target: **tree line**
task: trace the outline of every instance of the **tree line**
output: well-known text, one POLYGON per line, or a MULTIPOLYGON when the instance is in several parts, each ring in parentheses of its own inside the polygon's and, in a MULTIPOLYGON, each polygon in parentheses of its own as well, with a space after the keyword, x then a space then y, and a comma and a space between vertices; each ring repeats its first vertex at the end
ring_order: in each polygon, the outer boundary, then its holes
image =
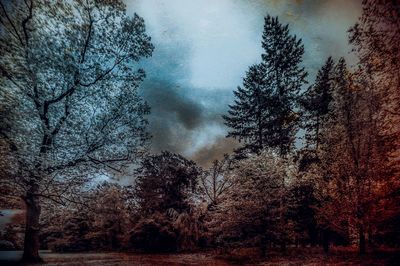
POLYGON ((8 226, 2 237, 23 248, 25 261, 39 261, 39 247, 65 251, 108 250, 140 250, 148 252, 171 252, 206 248, 247 246, 258 247, 263 257, 272 249, 278 248, 284 252, 288 246, 320 246, 328 253, 330 245, 357 245, 361 254, 369 248, 399 245, 400 207, 399 159, 400 155, 400 70, 399 29, 400 5, 395 1, 385 3, 375 0, 364 1, 362 14, 358 23, 349 29, 349 43, 358 60, 354 66, 349 66, 343 58, 328 57, 311 85, 307 81, 308 74, 302 63, 304 48, 302 41, 275 17, 267 16, 264 22, 261 62, 249 67, 241 86, 234 91, 235 100, 223 118, 230 130, 227 137, 233 137, 243 144, 234 153, 214 162, 210 169, 202 169, 192 161, 168 151, 157 154, 148 154, 149 136, 146 131, 146 115, 151 110, 136 91, 146 74, 134 64, 154 51, 150 38, 146 33, 143 19, 136 15, 130 18, 122 1, 28 1, 0 2, 1 21, 0 98, 1 202, 3 206, 25 205, 26 217, 19 222, 8 226), (113 181, 128 173, 135 180, 127 186, 113 181), (107 176, 111 181, 98 183, 94 180, 100 176, 107 176))

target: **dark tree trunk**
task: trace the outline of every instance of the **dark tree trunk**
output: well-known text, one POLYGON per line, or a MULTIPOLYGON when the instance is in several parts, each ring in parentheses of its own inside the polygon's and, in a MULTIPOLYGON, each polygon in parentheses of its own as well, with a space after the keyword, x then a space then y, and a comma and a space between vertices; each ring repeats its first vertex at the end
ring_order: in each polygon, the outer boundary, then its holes
POLYGON ((280 248, 282 253, 286 253, 287 249, 286 241, 284 240, 283 239, 280 245, 280 248))
POLYGON ((366 253, 366 247, 365 232, 364 227, 361 223, 359 226, 359 254, 363 255, 364 254, 366 253))
POLYGON ((310 226, 308 233, 309 233, 310 243, 312 247, 315 247, 317 245, 318 241, 318 232, 316 226, 312 226, 311 228, 310 226))
POLYGON ((33 185, 28 193, 24 199, 26 206, 26 222, 24 244, 23 261, 32 263, 41 262, 42 260, 39 255, 39 221, 41 210, 40 203, 37 195, 35 195, 37 191, 37 185, 33 185))
POLYGON ((265 258, 266 257, 267 249, 267 240, 266 236, 262 236, 264 237, 261 237, 260 242, 260 254, 262 258, 265 258))
POLYGON ((329 242, 330 234, 329 230, 325 229, 324 231, 323 229, 322 236, 322 243, 324 252, 327 253, 329 252, 329 242))

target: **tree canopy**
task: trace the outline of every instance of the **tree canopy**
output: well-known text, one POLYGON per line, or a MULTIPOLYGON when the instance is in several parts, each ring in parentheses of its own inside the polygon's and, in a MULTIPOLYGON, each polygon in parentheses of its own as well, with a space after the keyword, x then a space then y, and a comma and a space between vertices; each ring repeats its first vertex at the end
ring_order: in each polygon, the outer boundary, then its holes
POLYGON ((143 19, 136 14, 132 17, 127 16, 125 4, 120 0, 104 1, 0 1, 1 23, 0 39, 1 101, 6 103, 1 111, 9 109, 11 103, 17 106, 12 113, 5 114, 5 121, 14 120, 1 126, 1 182, 13 188, 14 196, 22 197, 27 206, 27 215, 25 249, 24 257, 28 260, 38 259, 38 234, 40 207, 39 198, 41 197, 62 203, 76 195, 86 181, 100 174, 111 175, 136 159, 138 155, 144 153, 144 146, 148 137, 145 128, 147 122, 144 116, 149 112, 149 108, 137 93, 138 86, 145 76, 144 71, 137 68, 135 63, 141 58, 151 56, 153 48, 149 37, 146 33, 143 19))
POLYGON ((266 16, 262 38, 262 46, 264 50, 261 63, 250 67, 243 81, 243 88, 239 86, 235 93, 235 103, 231 105, 227 115, 223 116, 226 125, 232 129, 227 136, 232 137, 244 142, 244 146, 238 150, 239 153, 258 152, 266 148, 276 148, 281 155, 286 155, 292 150, 298 126, 298 112, 296 108, 300 90, 306 82, 307 73, 301 65, 304 49, 300 39, 290 34, 288 25, 282 25, 277 18, 266 16))

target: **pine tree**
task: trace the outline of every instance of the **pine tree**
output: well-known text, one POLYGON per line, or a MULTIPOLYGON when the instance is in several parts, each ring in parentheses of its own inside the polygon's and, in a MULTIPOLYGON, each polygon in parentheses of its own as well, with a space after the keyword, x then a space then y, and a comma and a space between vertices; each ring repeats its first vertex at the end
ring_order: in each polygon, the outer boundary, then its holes
POLYGON ((265 81, 267 82, 269 89, 273 94, 271 103, 269 120, 272 127, 269 138, 269 146, 274 148, 277 147, 281 155, 288 153, 291 149, 294 142, 294 137, 297 131, 298 120, 295 108, 301 86, 306 83, 307 72, 300 66, 304 52, 304 48, 300 39, 295 36, 290 35, 288 25, 284 26, 277 20, 279 19, 268 16, 265 20, 264 32, 262 38, 262 46, 265 52, 262 55, 263 62, 262 63, 266 77, 265 81))
POLYGON ((306 83, 305 79, 307 75, 304 69, 300 66, 304 52, 304 48, 301 42, 296 36, 290 35, 288 25, 284 26, 275 18, 267 16, 265 20, 264 30, 262 38, 262 45, 264 51, 261 64, 250 67, 244 79, 244 88, 239 87, 235 94, 236 99, 234 104, 230 105, 230 109, 227 116, 223 116, 227 125, 234 130, 229 132, 228 137, 233 137, 246 143, 241 150, 256 152, 268 147, 277 149, 281 155, 287 154, 291 149, 293 145, 298 123, 298 116, 296 112, 296 105, 301 87, 306 83))
POLYGON ((318 154, 321 142, 324 140, 321 132, 327 121, 332 114, 330 106, 333 99, 332 95, 334 72, 334 62, 330 56, 322 67, 318 72, 315 83, 306 90, 299 101, 303 112, 302 119, 303 121, 302 126, 305 131, 305 147, 302 152, 301 164, 301 168, 306 168, 311 163, 319 161, 318 154))
POLYGON ((229 132, 228 137, 232 137, 236 138, 240 141, 245 141, 245 145, 241 150, 246 150, 252 152, 257 152, 265 147, 267 142, 269 133, 268 130, 270 125, 266 124, 267 118, 269 114, 268 106, 267 102, 269 97, 265 87, 265 83, 263 79, 263 73, 260 65, 254 65, 249 68, 243 81, 243 87, 239 87, 234 92, 236 99, 235 104, 229 106, 228 116, 223 116, 226 125, 233 129, 233 131, 229 132))

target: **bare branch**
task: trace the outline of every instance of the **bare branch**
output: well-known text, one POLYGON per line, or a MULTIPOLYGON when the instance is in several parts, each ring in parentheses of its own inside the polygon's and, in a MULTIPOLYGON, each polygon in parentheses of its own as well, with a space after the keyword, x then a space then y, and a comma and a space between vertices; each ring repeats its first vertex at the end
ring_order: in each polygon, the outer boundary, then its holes
POLYGON ((65 122, 70 113, 69 110, 70 106, 69 105, 69 97, 67 97, 65 101, 64 110, 64 115, 60 118, 55 127, 51 133, 51 136, 54 137, 58 133, 62 126, 65 122))
POLYGON ((29 38, 27 30, 27 24, 33 17, 33 0, 30 0, 30 5, 27 4, 25 0, 25 2, 28 8, 29 15, 22 21, 22 26, 25 38, 26 45, 28 46, 29 38))
POLYGON ((87 157, 92 161, 97 164, 102 164, 111 169, 117 172, 121 173, 122 171, 106 163, 113 162, 125 161, 128 159, 126 158, 113 159, 105 160, 99 160, 89 156, 87 157))
POLYGON ((0 2, 0 6, 4 13, 5 18, 6 17, 14 31, 18 39, 22 46, 24 46, 24 44, 20 35, 16 28, 16 27, 11 19, 8 14, 6 9, 5 8, 5 7, 2 2, 1 0, 0 2))
POLYGON ((80 63, 82 64, 85 60, 86 51, 87 51, 91 37, 91 34, 94 20, 93 22, 93 20, 90 12, 88 9, 89 25, 89 26, 86 39, 85 38, 84 46, 81 53, 81 58, 80 63))
POLYGON ((9 72, 8 74, 8 72, 4 67, 0 65, 0 70, 1 74, 14 84, 14 85, 19 88, 17 89, 23 90, 23 86, 22 88, 13 78, 9 72))

